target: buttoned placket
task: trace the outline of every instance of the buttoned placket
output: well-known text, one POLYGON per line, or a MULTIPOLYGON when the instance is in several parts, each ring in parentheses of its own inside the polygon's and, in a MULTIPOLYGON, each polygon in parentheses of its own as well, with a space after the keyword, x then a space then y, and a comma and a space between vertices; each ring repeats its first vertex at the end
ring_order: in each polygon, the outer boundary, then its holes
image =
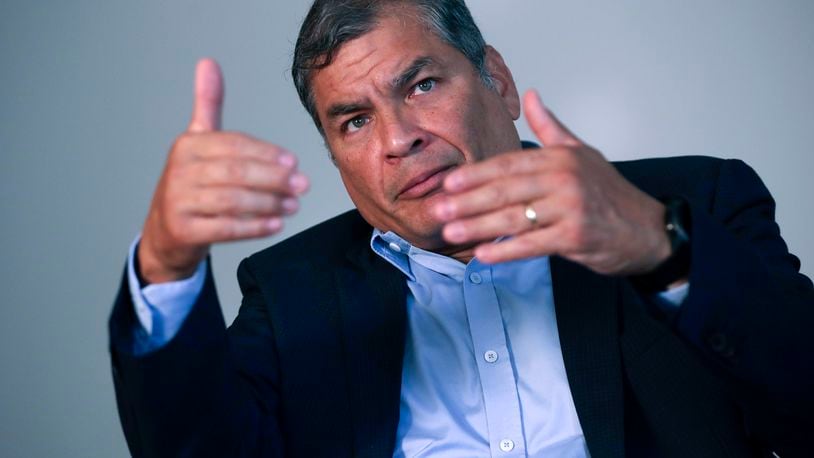
POLYGON ((464 297, 475 354, 483 391, 489 435, 490 448, 493 457, 525 456, 525 447, 522 428, 521 411, 517 389, 517 383, 509 354, 501 311, 493 282, 492 267, 474 260, 467 266, 463 280, 464 297))

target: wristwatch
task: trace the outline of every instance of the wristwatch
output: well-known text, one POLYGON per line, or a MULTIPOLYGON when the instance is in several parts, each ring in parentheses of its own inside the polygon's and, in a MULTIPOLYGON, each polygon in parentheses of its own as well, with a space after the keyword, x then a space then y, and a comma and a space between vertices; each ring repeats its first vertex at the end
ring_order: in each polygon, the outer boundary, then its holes
POLYGON ((665 214, 664 227, 671 246, 671 255, 653 270, 647 273, 630 277, 636 287, 643 291, 653 293, 666 290, 669 285, 689 275, 690 261, 691 256, 690 243, 691 215, 689 205, 685 199, 678 197, 669 197, 661 201, 666 207, 665 214))

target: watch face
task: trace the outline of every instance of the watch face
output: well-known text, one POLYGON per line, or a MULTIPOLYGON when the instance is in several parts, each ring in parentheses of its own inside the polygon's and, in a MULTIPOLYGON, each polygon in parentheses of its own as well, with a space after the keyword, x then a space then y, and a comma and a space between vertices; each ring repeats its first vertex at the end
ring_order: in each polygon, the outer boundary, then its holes
POLYGON ((664 200, 665 208, 665 229, 674 252, 681 244, 689 241, 690 213, 688 204, 684 199, 676 197, 672 197, 664 200))

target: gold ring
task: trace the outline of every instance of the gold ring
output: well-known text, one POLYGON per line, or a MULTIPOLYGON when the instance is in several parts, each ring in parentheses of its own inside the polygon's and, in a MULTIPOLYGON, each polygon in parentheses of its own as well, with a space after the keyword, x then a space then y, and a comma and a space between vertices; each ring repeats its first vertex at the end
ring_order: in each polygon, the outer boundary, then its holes
POLYGON ((532 208, 530 204, 525 206, 524 214, 525 218, 530 222, 532 226, 536 226, 538 221, 536 211, 532 208))

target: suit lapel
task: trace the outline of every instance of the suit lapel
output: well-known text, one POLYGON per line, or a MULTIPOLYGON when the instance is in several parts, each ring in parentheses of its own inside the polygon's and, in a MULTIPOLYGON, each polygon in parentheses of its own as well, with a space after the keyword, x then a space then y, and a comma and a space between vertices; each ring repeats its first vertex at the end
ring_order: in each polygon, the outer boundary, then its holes
POLYGON ((622 373, 618 339, 618 292, 616 280, 596 274, 576 264, 554 256, 551 263, 555 307, 561 348, 571 391, 581 425, 592 457, 624 457, 624 425, 622 373))
POLYGON ((391 456, 395 447, 395 440, 399 417, 401 380, 406 327, 406 284, 400 272, 373 253, 366 243, 360 243, 349 250, 348 255, 353 267, 336 270, 335 277, 339 294, 341 330, 351 415, 354 443, 354 456, 361 457, 391 456))

